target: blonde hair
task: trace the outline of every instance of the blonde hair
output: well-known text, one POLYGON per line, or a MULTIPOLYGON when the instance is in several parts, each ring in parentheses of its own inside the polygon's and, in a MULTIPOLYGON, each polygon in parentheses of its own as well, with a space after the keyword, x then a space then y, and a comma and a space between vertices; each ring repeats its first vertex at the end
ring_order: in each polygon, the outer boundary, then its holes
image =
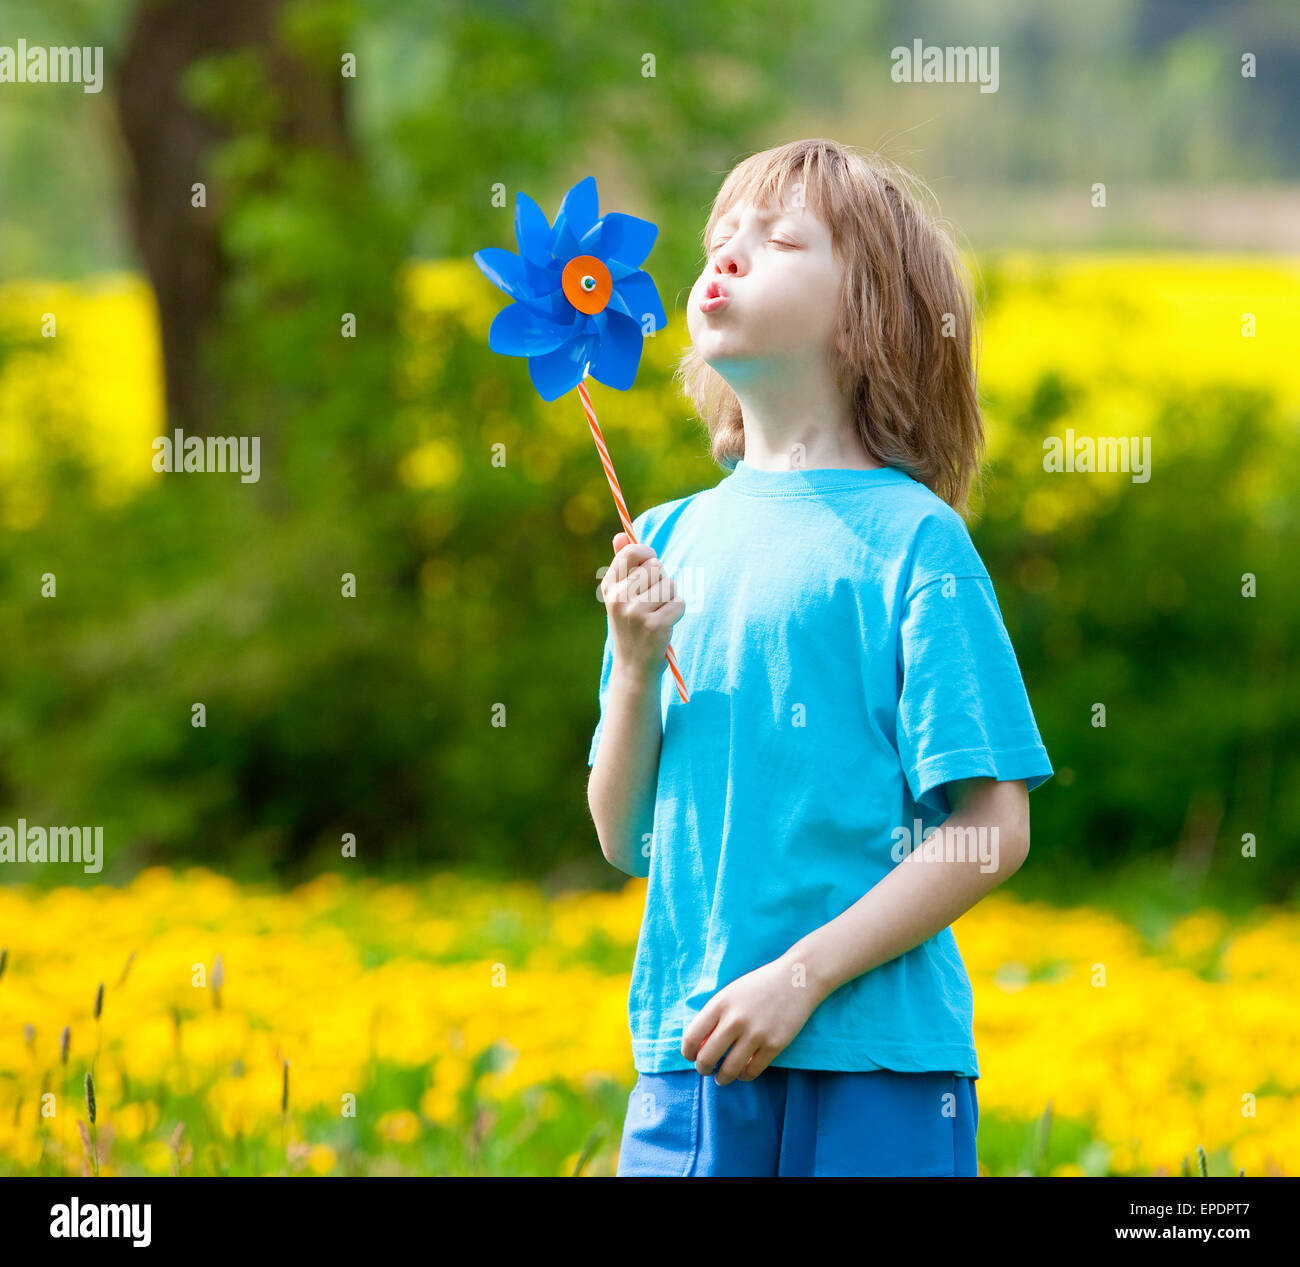
MULTIPOLYGON (((767 210, 780 205, 788 186, 801 180, 804 202, 830 229, 835 255, 843 266, 837 323, 828 368, 848 400, 864 447, 878 463, 903 469, 964 515, 972 480, 978 478, 985 437, 977 395, 973 287, 945 223, 926 211, 922 195, 934 198, 920 180, 879 155, 869 157, 830 139, 799 140, 749 156, 732 170, 719 190, 701 240, 705 253, 717 221, 741 201, 767 210)), ((708 429, 714 461, 729 468, 745 453, 741 403, 723 378, 690 345, 679 362, 675 377, 708 429)))

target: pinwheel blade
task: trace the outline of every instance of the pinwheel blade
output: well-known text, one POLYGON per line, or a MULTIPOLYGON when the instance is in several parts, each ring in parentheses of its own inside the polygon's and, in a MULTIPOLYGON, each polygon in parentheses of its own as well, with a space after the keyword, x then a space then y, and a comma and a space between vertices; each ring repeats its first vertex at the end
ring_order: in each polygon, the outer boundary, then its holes
POLYGON ((531 380, 545 402, 553 401, 576 387, 583 379, 599 342, 595 334, 577 336, 549 354, 533 357, 528 361, 531 380))
POLYGON ((537 356, 552 352, 572 337, 572 329, 561 327, 538 315, 522 304, 516 303, 502 310, 494 319, 489 331, 489 347, 498 353, 514 356, 537 356))
POLYGON ((666 325, 666 317, 654 282, 646 272, 640 270, 616 283, 614 294, 611 298, 610 307, 623 312, 637 322, 642 334, 663 329, 666 325), (647 327, 644 319, 648 316, 653 317, 653 323, 647 327))
POLYGON ((539 264, 530 259, 524 258, 523 263, 524 273, 531 296, 542 297, 555 293, 562 294, 562 267, 549 259, 543 264, 539 264))
POLYGON ((529 195, 521 191, 517 194, 515 214, 515 234, 521 257, 536 265, 546 267, 552 260, 552 229, 543 211, 529 195))
POLYGON ((605 318, 604 329, 600 338, 598 355, 590 370, 591 376, 609 387, 626 390, 632 386, 638 369, 643 347, 640 325, 630 317, 607 308, 600 316, 605 318))
POLYGON ((547 322, 565 328, 565 339, 572 337, 576 330, 580 316, 568 301, 561 290, 557 289, 553 292, 535 297, 521 297, 517 302, 547 322))
POLYGON ((581 240, 599 221, 597 187, 594 177, 589 176, 575 184, 566 194, 556 218, 554 230, 553 252, 558 259, 567 260, 581 253, 581 240))
POLYGON ((475 253, 473 259, 491 282, 513 298, 522 298, 532 293, 523 261, 520 257, 501 248, 487 247, 475 253))
POLYGON ((658 228, 651 222, 621 213, 608 213, 602 221, 600 237, 600 255, 607 260, 614 259, 620 263, 638 268, 649 254, 657 237, 658 228))

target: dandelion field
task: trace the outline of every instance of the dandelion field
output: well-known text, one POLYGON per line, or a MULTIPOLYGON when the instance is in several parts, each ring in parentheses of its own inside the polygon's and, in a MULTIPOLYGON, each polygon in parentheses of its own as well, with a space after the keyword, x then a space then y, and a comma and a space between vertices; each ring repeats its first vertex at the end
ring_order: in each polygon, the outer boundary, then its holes
MULTIPOLYGON (((325 875, 288 893, 242 887, 209 871, 152 869, 122 888, 0 890, 0 925, 8 942, 0 999, 0 1174, 88 1174, 84 1079, 94 1070, 98 1174, 613 1175, 627 1096, 633 1080, 624 1009, 645 884, 632 879, 620 893, 545 895, 539 887, 439 874, 420 882, 386 883, 325 875)), ((981 1174, 1180 1174, 1204 1147, 1209 1174, 1295 1175, 1300 1154, 1300 1018, 1289 1004, 1300 987, 1300 919, 1274 911, 1235 925, 1207 910, 1177 921, 1153 944, 1116 919, 1082 908, 1067 911, 994 893, 953 926, 975 990, 975 1036, 979 1060, 981 1174)))

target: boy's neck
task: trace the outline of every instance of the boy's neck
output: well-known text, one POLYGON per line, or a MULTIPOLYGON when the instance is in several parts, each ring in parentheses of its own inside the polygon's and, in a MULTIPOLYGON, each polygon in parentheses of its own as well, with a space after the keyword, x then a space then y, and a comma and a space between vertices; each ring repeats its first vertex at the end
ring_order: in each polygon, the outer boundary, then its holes
POLYGON ((806 375, 771 373, 732 386, 741 405, 745 439, 744 462, 755 469, 778 470, 832 468, 841 469, 875 469, 881 465, 866 452, 859 437, 847 402, 824 375, 810 379, 806 375))

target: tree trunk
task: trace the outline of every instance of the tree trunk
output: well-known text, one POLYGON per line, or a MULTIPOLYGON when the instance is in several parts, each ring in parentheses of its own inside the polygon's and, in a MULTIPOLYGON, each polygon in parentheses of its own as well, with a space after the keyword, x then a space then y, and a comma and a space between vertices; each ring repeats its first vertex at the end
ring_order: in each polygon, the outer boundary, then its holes
POLYGON ((228 271, 220 246, 219 226, 225 198, 210 180, 211 149, 229 135, 228 130, 197 113, 181 96, 180 81, 186 70, 201 57, 253 47, 261 49, 282 108, 272 134, 280 142, 318 146, 350 155, 338 58, 332 69, 308 63, 291 53, 278 33, 285 0, 141 0, 119 68, 118 114, 130 159, 129 217, 134 241, 155 293, 160 321, 168 424, 195 433, 207 432, 216 412, 216 397, 203 378, 203 338, 217 316, 221 289, 228 271), (207 207, 192 206, 193 184, 205 184, 207 207))

